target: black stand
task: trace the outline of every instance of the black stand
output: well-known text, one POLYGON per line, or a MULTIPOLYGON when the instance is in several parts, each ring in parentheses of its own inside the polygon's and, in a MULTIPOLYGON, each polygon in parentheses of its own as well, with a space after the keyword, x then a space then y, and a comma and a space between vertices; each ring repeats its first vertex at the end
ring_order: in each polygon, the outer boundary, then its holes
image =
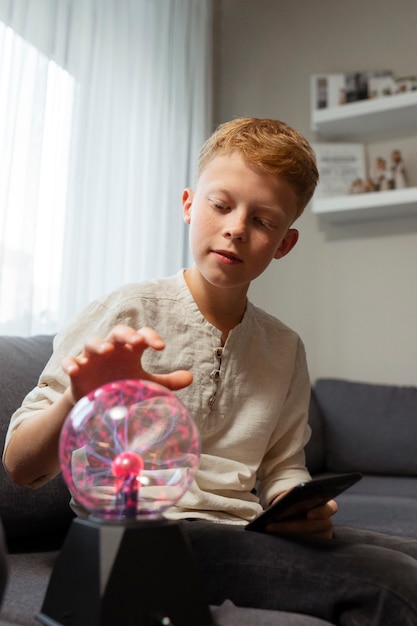
POLYGON ((74 519, 54 568, 40 614, 35 619, 47 626, 211 626, 214 622, 200 582, 200 578, 182 523, 165 520, 109 524, 98 521, 74 519))

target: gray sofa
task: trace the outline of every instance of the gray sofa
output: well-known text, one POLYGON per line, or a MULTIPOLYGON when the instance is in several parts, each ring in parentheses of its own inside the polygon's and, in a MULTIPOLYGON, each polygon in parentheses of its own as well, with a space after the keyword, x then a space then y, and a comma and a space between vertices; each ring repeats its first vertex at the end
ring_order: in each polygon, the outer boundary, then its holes
POLYGON ((390 534, 417 538, 417 387, 373 384, 332 379, 317 380, 312 390, 309 419, 312 430, 312 436, 306 450, 307 466, 314 477, 353 471, 362 471, 363 479, 338 497, 339 510, 334 519, 336 524, 373 530, 390 534))
MULTIPOLYGON (((366 475, 361 482, 339 498, 340 509, 335 522, 400 534, 417 536, 417 475, 417 462, 413 449, 417 436, 417 389, 369 385, 328 380, 318 382, 313 390, 310 417, 314 433, 307 449, 307 459, 310 470, 316 475, 356 470, 362 471, 366 475)), ((0 626, 40 624, 34 617, 40 610, 55 559, 73 519, 67 487, 60 476, 36 491, 14 485, 0 466, 0 517, 3 527, 7 549, 8 579, 0 611, 0 626)), ((38 376, 52 351, 52 339, 49 335, 29 338, 0 337, 0 442, 3 443, 10 415, 20 404, 26 393, 36 384, 38 376)), ((218 626, 325 626, 326 622, 309 616, 239 608, 226 601, 221 607, 211 607, 218 626)))

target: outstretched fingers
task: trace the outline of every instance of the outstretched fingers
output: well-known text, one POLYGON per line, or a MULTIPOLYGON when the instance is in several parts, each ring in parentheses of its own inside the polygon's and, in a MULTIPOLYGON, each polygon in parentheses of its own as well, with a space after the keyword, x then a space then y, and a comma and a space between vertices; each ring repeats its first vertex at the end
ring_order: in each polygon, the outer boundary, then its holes
POLYGON ((177 390, 187 386, 192 382, 193 376, 189 371, 180 370, 165 374, 152 374, 143 369, 141 359, 144 351, 148 348, 161 351, 165 346, 164 341, 156 331, 149 327, 144 327, 138 330, 124 325, 118 325, 113 328, 105 338, 95 337, 88 339, 85 344, 82 353, 74 357, 70 356, 63 360, 62 365, 65 372, 70 376, 73 398, 78 399, 92 390, 106 383, 123 379, 140 379, 154 381, 172 390, 177 390))
POLYGON ((138 347, 142 353, 146 348, 150 347, 156 350, 162 350, 165 346, 164 341, 156 331, 149 327, 144 327, 138 330, 127 326, 119 325, 114 327, 104 339, 96 337, 90 338, 85 342, 84 353, 91 353, 101 354, 110 352, 120 345, 126 348, 130 346, 138 351, 138 347))

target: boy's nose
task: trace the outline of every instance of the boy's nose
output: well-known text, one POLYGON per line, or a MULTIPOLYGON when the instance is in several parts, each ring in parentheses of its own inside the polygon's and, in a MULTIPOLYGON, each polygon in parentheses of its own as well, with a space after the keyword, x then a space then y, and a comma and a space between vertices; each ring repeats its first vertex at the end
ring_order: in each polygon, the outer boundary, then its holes
POLYGON ((224 230, 224 237, 228 239, 237 239, 242 241, 246 240, 247 233, 246 232, 246 223, 244 219, 239 217, 234 217, 225 225, 224 230))

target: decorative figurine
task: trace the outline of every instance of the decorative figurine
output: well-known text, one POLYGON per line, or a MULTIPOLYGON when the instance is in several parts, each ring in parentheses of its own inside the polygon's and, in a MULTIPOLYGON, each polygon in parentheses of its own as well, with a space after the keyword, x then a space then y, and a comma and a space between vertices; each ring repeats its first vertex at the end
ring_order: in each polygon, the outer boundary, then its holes
POLYGON ((404 188, 408 186, 406 171, 404 161, 402 157, 401 153, 397 148, 391 152, 391 159, 390 170, 391 178, 393 182, 393 189, 399 189, 404 188))
POLYGON ((374 186, 374 191, 384 191, 388 190, 393 189, 393 182, 392 173, 390 169, 387 165, 386 159, 382 157, 377 157, 374 168, 370 172, 370 179, 374 186))

